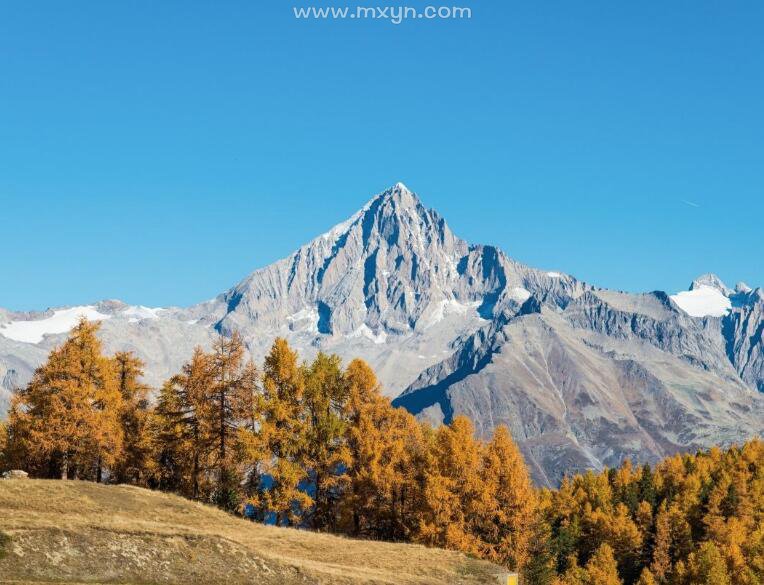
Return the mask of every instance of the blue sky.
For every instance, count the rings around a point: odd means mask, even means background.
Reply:
[[[472,242],[497,244],[515,258],[535,266],[566,271],[596,284],[625,290],[682,289],[700,272],[715,271],[726,280],[764,286],[764,34],[763,2],[582,2],[448,1],[473,8],[470,21],[296,21],[291,8],[309,1],[6,2],[0,5],[0,244],[3,254],[0,306],[26,310],[112,298],[149,305],[189,304],[218,294],[254,269],[283,256],[351,214],[373,195],[400,179],[445,216],[456,233]]]

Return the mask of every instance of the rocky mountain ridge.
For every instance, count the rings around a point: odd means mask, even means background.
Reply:
[[[371,199],[358,213],[302,247],[288,257],[256,271],[214,299],[188,308],[152,309],[112,301],[30,315],[0,310],[0,384],[6,390],[25,382],[50,349],[61,340],[73,318],[82,313],[103,321],[102,336],[107,350],[130,349],[147,362],[147,381],[155,386],[181,366],[195,345],[208,346],[216,335],[241,331],[254,358],[260,359],[276,335],[284,336],[307,357],[320,350],[338,353],[345,358],[364,357],[378,372],[388,395],[420,417],[438,423],[464,412],[472,418],[481,434],[488,435],[496,424],[507,424],[522,447],[539,483],[553,484],[566,472],[617,464],[625,457],[651,461],[677,450],[740,440],[764,432],[764,393],[763,319],[764,293],[740,283],[733,291],[712,274],[699,277],[686,292],[631,294],[597,288],[568,275],[531,268],[513,260],[496,247],[469,244],[454,235],[440,214],[425,207],[416,195],[400,183]]]

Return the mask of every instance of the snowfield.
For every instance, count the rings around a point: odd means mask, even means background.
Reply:
[[[122,315],[129,317],[129,322],[134,323],[145,319],[154,320],[159,319],[159,313],[166,310],[162,308],[153,308],[140,305],[136,306],[131,306],[122,312]]]
[[[731,300],[715,287],[706,285],[702,285],[692,290],[680,292],[670,297],[679,307],[689,315],[695,317],[704,317],[708,316],[717,317],[721,317],[727,314],[731,310],[732,306]]]
[[[46,335],[66,333],[84,316],[91,321],[99,321],[108,319],[112,316],[98,312],[95,306],[79,306],[54,311],[52,316],[40,320],[20,321],[12,321],[0,326],[0,335],[16,341],[35,344],[40,343]]]

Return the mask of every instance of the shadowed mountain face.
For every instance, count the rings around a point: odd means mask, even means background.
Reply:
[[[189,308],[151,309],[109,301],[86,307],[59,309],[40,314],[21,314],[0,310],[0,383],[5,390],[24,382],[81,312],[103,321],[102,334],[107,350],[131,349],[147,362],[147,380],[155,386],[181,366],[195,345],[208,346],[216,335],[241,331],[254,358],[261,359],[276,336],[286,337],[306,358],[321,350],[366,359],[378,372],[388,395],[421,418],[437,424],[466,413],[484,437],[498,424],[507,424],[522,448],[538,482],[554,485],[564,473],[617,464],[625,457],[651,461],[678,450],[741,440],[764,432],[764,358],[762,351],[764,293],[741,284],[732,291],[711,274],[697,279],[688,291],[672,296],[663,293],[631,294],[598,289],[567,275],[528,268],[491,246],[470,245],[455,236],[437,212],[425,208],[415,194],[400,183],[369,201],[357,214],[278,262],[257,271],[215,299]]]

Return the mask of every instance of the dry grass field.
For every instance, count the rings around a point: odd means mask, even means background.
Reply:
[[[65,583],[69,585],[89,583],[140,584],[349,584],[456,584],[495,583],[499,568],[457,553],[413,545],[361,541],[304,531],[265,526],[234,518],[212,507],[167,494],[126,486],[107,486],[78,481],[0,480],[0,583]]]

